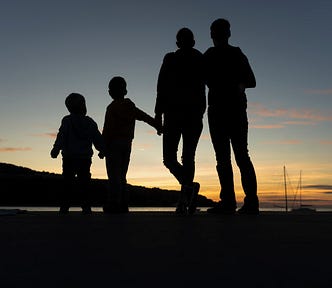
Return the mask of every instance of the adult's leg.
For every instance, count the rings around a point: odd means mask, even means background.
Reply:
[[[246,113],[243,111],[241,115],[237,118],[238,120],[232,134],[232,145],[235,157],[236,162],[240,170],[242,186],[245,194],[245,198],[244,201],[245,205],[250,205],[251,207],[258,208],[257,186],[257,182],[255,170],[249,155],[248,146],[248,122]]]
[[[183,181],[183,166],[179,163],[177,157],[178,147],[181,137],[182,129],[181,125],[183,124],[179,120],[172,118],[165,114],[164,120],[163,143],[163,162],[164,164],[174,176],[181,185]]]
[[[194,178],[195,174],[195,156],[197,147],[199,140],[203,127],[202,118],[194,118],[190,119],[186,119],[186,122],[184,124],[182,138],[183,138],[182,153],[183,176],[183,180],[181,190],[182,198],[184,198],[184,202],[188,205],[188,212],[191,214],[195,212],[196,210],[197,195],[198,195],[200,187],[199,183],[193,183]]]
[[[208,116],[209,128],[212,142],[215,152],[216,159],[217,163],[216,167],[221,187],[220,198],[223,204],[231,209],[236,209],[236,200],[234,187],[233,172],[231,161],[231,152],[229,132],[228,124],[229,119],[226,118],[224,114],[220,113],[217,109],[209,108],[208,112]]]
[[[193,181],[195,173],[195,156],[197,147],[202,130],[203,126],[202,119],[192,119],[188,119],[184,126],[182,137],[183,137],[182,157],[183,173],[183,185],[191,185]],[[192,120],[193,121],[188,121],[188,120]]]

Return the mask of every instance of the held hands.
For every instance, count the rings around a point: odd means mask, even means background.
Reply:
[[[103,152],[99,152],[98,155],[98,156],[100,159],[104,159],[105,155]]]
[[[160,136],[163,132],[162,114],[156,114],[154,120],[155,118],[155,127],[157,131],[157,135],[159,135]]]
[[[238,92],[241,94],[243,94],[245,91],[246,86],[242,83],[241,82],[238,86]]]
[[[50,153],[50,154],[53,159],[57,158],[57,156],[58,156],[60,151],[54,148],[53,148]]]

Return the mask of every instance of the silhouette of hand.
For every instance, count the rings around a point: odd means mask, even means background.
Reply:
[[[105,156],[103,152],[99,152],[98,156],[100,159],[104,159]]]
[[[155,117],[155,127],[157,131],[157,135],[159,135],[160,136],[163,132],[162,117],[162,115],[160,114],[156,114]]]
[[[245,85],[241,83],[240,85],[239,83],[238,90],[239,88],[239,93],[242,94],[245,92]]]
[[[58,154],[59,154],[59,150],[58,150],[54,148],[52,149],[50,154],[53,159],[57,158]]]
[[[163,127],[156,127],[157,131],[157,135],[160,136],[162,135],[163,131]]]

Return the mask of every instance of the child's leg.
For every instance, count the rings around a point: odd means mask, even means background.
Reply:
[[[90,187],[91,175],[90,171],[91,163],[91,159],[89,158],[87,159],[78,159],[77,164],[77,173],[78,183],[79,193],[81,193],[80,197],[81,201],[81,206],[83,210],[83,212],[90,212],[91,210],[91,201],[92,203]]]
[[[122,211],[127,213],[128,209],[128,202],[129,200],[127,188],[127,182],[126,177],[128,170],[130,161],[131,149],[131,142],[127,142],[123,144],[122,154],[121,173],[121,205],[120,203]]]
[[[119,207],[119,206],[121,202],[121,171],[120,169],[121,161],[120,153],[112,153],[112,155],[106,157],[106,168],[109,182],[108,193],[106,198],[106,202],[105,206],[109,208],[112,207]]]
[[[73,164],[73,160],[71,159],[65,158],[64,157],[62,166],[63,170],[62,174],[64,180],[63,185],[64,183],[63,188],[59,193],[60,198],[59,200],[60,212],[64,213],[68,212],[69,209],[71,205],[72,199],[74,193],[73,192],[75,189],[75,167]]]

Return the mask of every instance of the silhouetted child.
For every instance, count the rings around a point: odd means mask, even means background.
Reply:
[[[92,143],[98,151],[103,151],[103,139],[94,120],[86,115],[87,111],[85,99],[83,96],[77,93],[72,93],[65,99],[65,104],[71,115],[64,116],[51,153],[51,158],[57,158],[61,149],[63,160],[63,174],[65,186],[63,191],[58,191],[61,193],[60,206],[60,213],[68,213],[74,193],[76,192],[75,185],[77,183],[80,195],[82,211],[85,214],[91,214],[91,201],[89,193],[89,185],[91,177],[90,169],[91,165],[91,159],[93,154]]]
[[[124,97],[127,93],[125,78],[120,77],[113,77],[109,83],[109,93],[113,100],[108,106],[106,111],[104,125],[102,133],[106,147],[106,166],[109,183],[109,190],[106,202],[103,208],[105,213],[128,213],[128,197],[126,189],[126,176],[130,160],[132,141],[134,137],[135,123],[136,120],[144,121],[153,127],[157,129],[156,121],[150,116],[136,107],[134,103],[129,99]]]

